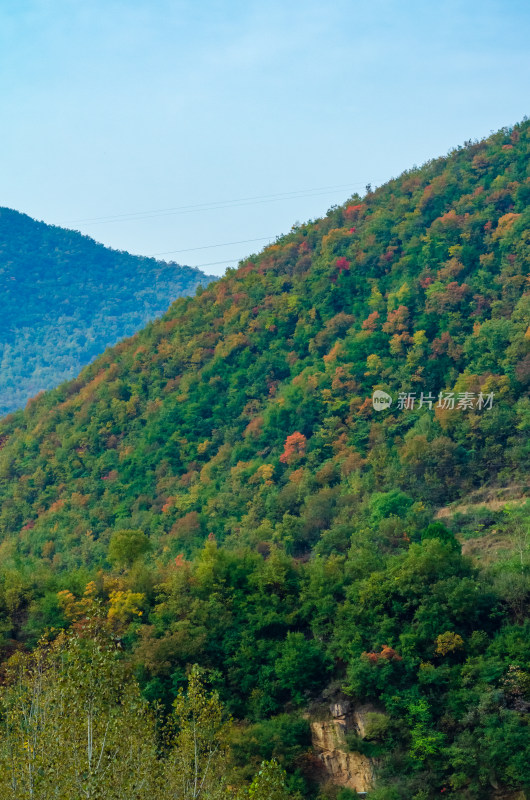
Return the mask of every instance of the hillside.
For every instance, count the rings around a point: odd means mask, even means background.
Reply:
[[[172,301],[182,295],[193,293],[198,284],[206,285],[212,279],[196,269],[112,250],[75,231],[49,225],[7,208],[0,208],[0,295],[2,299],[2,314],[0,320],[0,416],[23,406],[30,397],[76,376],[81,369],[109,346],[132,334],[166,311]]]
[[[530,788],[530,510],[528,502],[460,513],[467,498],[517,485],[517,498],[528,497],[530,454],[530,172],[530,122],[525,122],[428,163],[293,230],[212,285],[174,303],[162,318],[104,353],[71,381],[37,398],[0,422],[0,512],[3,631],[5,652],[34,643],[46,627],[64,628],[83,592],[95,593],[116,627],[147,698],[168,704],[184,683],[189,664],[202,664],[228,708],[242,723],[234,733],[233,762],[243,776],[263,758],[277,757],[288,770],[292,797],[337,797],[312,771],[304,709],[317,713],[332,700],[372,705],[371,726],[364,739],[350,735],[349,746],[376,764],[375,800],[426,799],[444,794],[472,800]],[[460,543],[494,531],[511,544],[484,566],[462,555]],[[377,389],[391,396],[390,407],[375,408],[371,397]]]

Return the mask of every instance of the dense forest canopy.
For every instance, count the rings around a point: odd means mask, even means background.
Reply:
[[[526,121],[480,142],[472,142],[302,225],[192,297],[178,299],[163,317],[86,366],[77,378],[41,396],[0,422],[0,606],[4,656],[33,647],[46,629],[69,630],[88,597],[96,599],[146,699],[169,710],[195,665],[199,665],[235,721],[229,746],[231,767],[248,786],[262,761],[281,763],[291,797],[338,798],[338,790],[314,778],[305,712],[339,697],[374,706],[372,731],[350,746],[373,759],[377,776],[373,800],[427,800],[443,794],[472,800],[530,788],[530,513],[529,492],[530,432],[530,124]],[[391,399],[376,407],[371,398],[376,390]]]
[[[112,250],[75,231],[45,224],[8,208],[0,208],[0,295],[2,299],[2,313],[0,319],[0,416],[23,406],[30,397],[76,376],[81,369],[109,346],[132,334],[164,312],[176,297],[192,293],[199,284],[206,285],[211,278],[197,269],[131,255],[125,252]]]

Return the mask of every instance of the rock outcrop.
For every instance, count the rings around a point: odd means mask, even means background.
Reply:
[[[334,784],[350,788],[360,792],[367,792],[373,787],[374,779],[374,761],[362,753],[349,751],[345,736],[349,732],[354,732],[364,738],[365,732],[364,714],[375,709],[369,706],[354,707],[347,701],[332,704],[330,708],[332,719],[324,721],[311,721],[312,743],[328,778]]]

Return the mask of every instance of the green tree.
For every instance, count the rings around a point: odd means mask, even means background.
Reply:
[[[244,795],[251,800],[288,800],[289,796],[286,786],[286,773],[274,759],[262,762],[260,769],[248,789],[248,794]]]
[[[151,544],[148,536],[142,530],[127,529],[112,532],[108,550],[108,557],[112,564],[122,567],[130,567],[137,560],[151,550]]]
[[[170,749],[164,764],[161,797],[165,800],[214,800],[226,797],[228,779],[229,733],[230,722],[226,717],[223,707],[216,693],[208,694],[201,679],[199,667],[195,666],[191,670],[186,693],[181,689],[174,703],[174,711],[169,723],[168,742]]]
[[[313,640],[307,640],[301,632],[289,632],[286,639],[282,644],[279,656],[275,664],[275,672],[282,689],[287,689],[292,700],[299,704],[308,696],[324,684],[329,673],[330,664],[322,651]]]

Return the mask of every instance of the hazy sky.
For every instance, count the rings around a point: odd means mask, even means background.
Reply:
[[[530,61],[528,53],[530,6],[525,0],[448,0],[281,1],[223,0],[0,0],[0,87],[2,106],[0,133],[0,203],[49,222],[75,228],[113,247],[175,260],[218,274],[297,222],[318,216],[370,182],[375,185],[459,144],[520,120],[529,111]],[[240,244],[214,245],[258,239]]]

